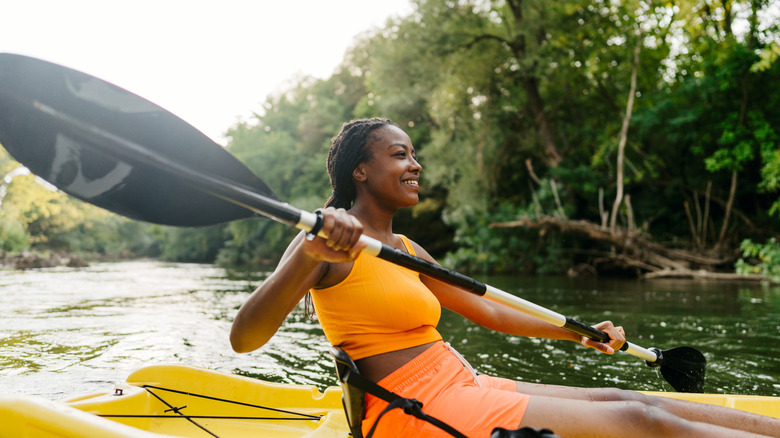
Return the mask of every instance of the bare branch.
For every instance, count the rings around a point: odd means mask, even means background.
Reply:
[[[627,140],[628,130],[631,118],[637,84],[637,80],[642,41],[641,35],[641,31],[637,28],[637,41],[634,53],[634,60],[632,69],[631,82],[624,120],[621,130],[618,149],[617,170],[617,192],[612,211],[612,215],[610,221],[610,228],[614,233],[616,225],[618,211],[620,206],[623,201],[623,192],[624,188],[623,179],[623,165],[625,154],[625,147]]]

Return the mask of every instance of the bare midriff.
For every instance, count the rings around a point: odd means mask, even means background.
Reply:
[[[434,341],[426,344],[376,355],[360,359],[355,362],[361,374],[368,379],[374,382],[378,382],[412,360],[435,343]]]

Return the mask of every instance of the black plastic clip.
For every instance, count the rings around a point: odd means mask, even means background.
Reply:
[[[313,212],[316,216],[316,219],[315,223],[310,231],[306,233],[306,239],[309,241],[315,240],[314,239],[322,228],[324,223],[322,209],[318,209]]]
[[[664,359],[662,351],[656,348],[650,348],[649,350],[656,354],[657,358],[654,362],[646,361],[647,366],[652,367],[658,367],[662,365]]]

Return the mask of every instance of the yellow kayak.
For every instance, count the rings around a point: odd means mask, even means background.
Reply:
[[[341,403],[341,389],[333,386],[321,392],[314,386],[270,383],[250,378],[181,365],[159,365],[144,368],[132,373],[125,382],[116,386],[113,391],[74,398],[61,402],[32,397],[0,397],[0,437],[18,438],[83,437],[107,438],[176,436],[185,437],[347,437],[349,429]],[[780,397],[652,392],[650,394],[730,407],[780,418]]]

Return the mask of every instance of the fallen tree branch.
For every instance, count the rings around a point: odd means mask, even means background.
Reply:
[[[672,278],[688,278],[706,280],[717,280],[762,282],[767,281],[771,281],[768,277],[756,274],[742,274],[732,273],[714,272],[703,270],[659,270],[661,271],[648,272],[641,277],[647,279]]]
[[[519,227],[537,229],[543,234],[552,229],[565,233],[579,234],[611,249],[607,252],[603,252],[591,262],[595,265],[609,264],[627,269],[637,270],[637,276],[644,278],[687,278],[729,280],[770,281],[767,277],[756,275],[743,275],[730,273],[716,272],[716,268],[728,265],[734,261],[727,258],[714,258],[706,255],[677,248],[668,248],[651,241],[648,236],[635,229],[631,230],[620,228],[614,232],[607,227],[583,220],[573,220],[552,216],[544,216],[538,219],[527,219],[490,224],[491,228],[506,228]]]

